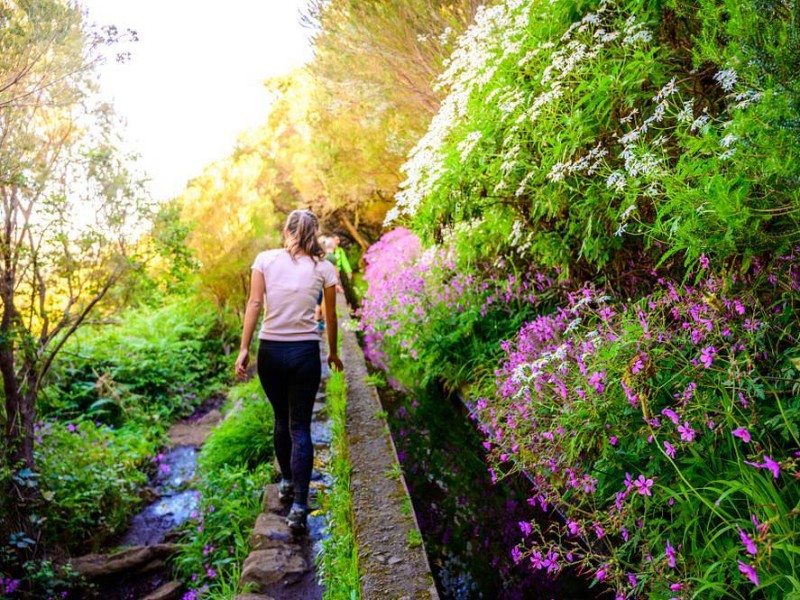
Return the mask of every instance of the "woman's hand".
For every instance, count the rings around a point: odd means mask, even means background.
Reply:
[[[235,369],[236,377],[241,379],[245,377],[247,373],[247,369],[249,362],[249,349],[241,349],[237,358],[235,365]]]
[[[328,355],[327,362],[329,366],[332,370],[341,371],[343,370],[343,365],[341,360],[336,353],[329,353]]]

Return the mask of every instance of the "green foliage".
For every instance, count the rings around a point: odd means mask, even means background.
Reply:
[[[330,536],[323,541],[323,550],[318,560],[319,574],[324,586],[323,599],[328,600],[338,600],[343,599],[356,600],[360,597],[360,580],[358,562],[358,552],[355,542],[352,500],[350,489],[350,476],[349,449],[345,427],[345,417],[347,398],[346,384],[343,372],[334,372],[327,383],[326,392],[327,403],[332,421],[331,470],[333,481],[332,486],[326,491],[322,501],[329,525]]]
[[[194,518],[184,528],[184,546],[174,562],[179,575],[194,591],[205,589],[201,597],[214,599],[231,598],[237,593],[241,566],[249,552],[249,536],[256,519],[262,508],[261,500],[263,489],[273,478],[273,415],[256,378],[232,387],[229,394],[227,417],[212,433],[201,449],[198,459],[198,483],[200,506]]]
[[[145,471],[149,457],[155,454],[162,440],[156,435],[143,435],[139,428],[124,428],[116,431],[89,421],[80,421],[66,424],[53,422],[41,423],[37,430],[36,462],[40,473],[39,488],[44,502],[39,512],[47,540],[63,548],[78,551],[96,548],[126,526],[130,515],[141,502],[136,491],[148,481]]]
[[[434,242],[451,231],[461,254],[505,254],[561,270],[562,276],[613,277],[644,249],[657,261],[677,255],[693,266],[703,253],[720,265],[769,252],[782,253],[797,241],[800,111],[797,101],[797,27],[786,3],[766,1],[675,1],[645,5],[639,2],[503,3],[490,10],[462,40],[442,81],[453,90],[405,168],[409,176],[397,208]]]
[[[62,356],[41,401],[44,412],[67,418],[84,415],[118,426],[132,420],[166,423],[172,416],[186,414],[219,385],[217,377],[225,365],[224,343],[232,337],[232,333],[221,329],[214,308],[207,303],[188,298],[174,300],[160,308],[131,309],[123,313],[117,326],[104,325],[81,331],[65,345]]]
[[[202,598],[230,599],[237,590],[241,567],[250,550],[249,537],[253,526],[262,506],[261,497],[265,485],[271,481],[274,475],[271,463],[264,463],[251,472],[245,467],[221,466],[212,470],[204,469],[199,470],[199,487],[202,491],[200,506],[194,519],[185,526],[181,550],[174,560],[174,565],[181,580],[194,590],[205,588]]]
[[[271,406],[262,393],[242,398],[238,411],[235,405],[233,411],[217,428],[201,449],[198,459],[199,465],[209,471],[216,471],[224,467],[245,467],[251,470],[260,464],[271,462],[274,453],[273,442],[274,417]],[[245,385],[240,387],[253,387]]]

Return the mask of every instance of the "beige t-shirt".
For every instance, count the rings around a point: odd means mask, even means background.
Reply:
[[[265,281],[265,299],[266,309],[258,339],[277,341],[291,341],[320,340],[320,335],[314,315],[317,300],[320,289],[336,285],[338,281],[335,268],[330,262],[323,260],[317,262],[305,255],[293,259],[285,249],[263,251],[256,258],[251,268],[262,273]]]

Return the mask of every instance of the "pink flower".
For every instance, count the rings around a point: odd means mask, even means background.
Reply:
[[[710,261],[704,253],[699,256],[699,261],[701,268],[705,270],[708,269],[710,265]]]
[[[605,579],[606,575],[605,567],[600,569],[596,572],[596,578],[598,581],[602,581]]]
[[[665,449],[665,453],[671,458],[675,458],[676,452],[674,447],[670,442],[666,441],[664,443]]]
[[[778,479],[780,474],[780,466],[777,462],[772,459],[767,455],[764,455],[764,462],[763,467],[771,471],[774,479]]]
[[[706,369],[710,368],[714,357],[717,352],[716,348],[712,346],[701,349],[701,354],[700,361]]]
[[[740,438],[743,442],[748,443],[751,441],[751,436],[749,432],[746,428],[737,428],[732,431],[732,434],[736,437]]]
[[[759,586],[759,579],[757,575],[756,571],[754,567],[748,564],[738,560],[738,564],[740,572],[746,575],[755,586]]]
[[[747,552],[752,555],[757,555],[757,547],[753,540],[749,537],[745,531],[740,528],[738,528],[742,544],[744,545]]]
[[[645,476],[640,474],[638,478],[632,483],[638,488],[637,490],[640,495],[652,496],[651,488],[653,484],[653,479],[646,479]]]
[[[673,410],[666,408],[661,411],[662,412],[660,413],[667,417],[675,424],[678,425],[679,423],[679,417]]]
[[[605,387],[603,383],[605,379],[605,372],[595,372],[589,377],[588,383],[593,386],[598,393],[602,393]]]
[[[568,529],[571,535],[578,535],[580,531],[579,525],[575,522],[570,520],[567,524]]]
[[[676,566],[676,554],[674,548],[669,541],[667,541],[666,548],[666,558],[667,556],[669,566],[674,569]]]
[[[744,461],[744,463],[759,469],[769,469],[776,480],[780,474],[780,466],[777,462],[772,459],[767,455],[764,455],[764,463],[757,463],[749,461]]]
[[[681,425],[677,428],[681,435],[681,440],[688,442],[692,442],[696,434],[696,432],[691,426],[688,421]]]

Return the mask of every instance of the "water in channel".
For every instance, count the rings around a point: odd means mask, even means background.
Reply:
[[[569,570],[564,570],[556,576],[549,576],[543,571],[536,571],[524,562],[518,565],[511,559],[511,551],[520,538],[519,522],[549,518],[527,503],[532,487],[524,476],[510,477],[495,485],[491,480],[481,438],[460,403],[435,390],[411,397],[384,388],[379,391],[384,408],[389,414],[390,426],[404,472],[440,596],[444,600],[484,600],[591,599],[604,597],[599,589],[589,589],[588,582]]]

